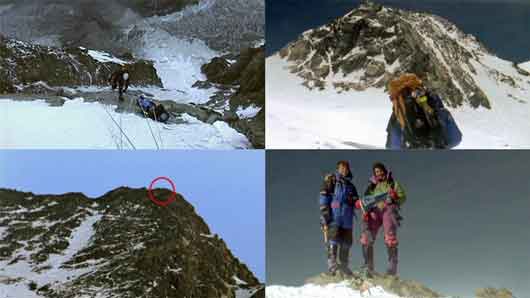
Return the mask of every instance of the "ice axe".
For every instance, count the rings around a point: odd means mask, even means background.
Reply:
[[[327,245],[328,241],[328,227],[327,225],[323,225],[322,228],[322,230],[324,238],[324,241]]]

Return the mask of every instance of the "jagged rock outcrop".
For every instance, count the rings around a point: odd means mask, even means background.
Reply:
[[[58,48],[41,46],[10,39],[0,36],[0,83],[0,93],[12,93],[22,90],[35,83],[42,82],[50,86],[65,86],[63,87],[86,85],[108,85],[108,80],[112,72],[120,67],[120,64],[111,61],[103,62],[93,58],[85,48]],[[151,62],[144,60],[125,61],[134,85],[146,85],[163,86]]]
[[[480,75],[476,68],[485,69],[489,76],[494,76],[499,83],[511,86],[523,85],[526,83],[500,70],[485,65],[480,61],[484,57],[490,57],[491,53],[472,35],[466,34],[444,18],[426,13],[413,12],[387,7],[368,1],[363,1],[360,7],[326,25],[304,32],[299,38],[280,50],[279,55],[287,60],[291,71],[304,79],[304,84],[311,89],[319,89],[334,88],[338,91],[363,90],[371,87],[385,88],[391,79],[402,73],[415,73],[431,88],[438,91],[445,101],[453,107],[468,104],[474,107],[483,107],[490,108],[490,99],[479,85],[477,79]]]
[[[122,187],[109,192],[97,199],[90,199],[79,193],[70,193],[62,195],[37,195],[10,190],[0,189],[0,279],[0,289],[19,285],[48,298],[104,297],[220,297],[235,298],[237,293],[260,295],[257,291],[263,288],[250,270],[234,256],[220,237],[212,234],[203,219],[196,214],[193,207],[180,195],[167,207],[161,207],[148,200],[146,189],[133,189]],[[154,194],[162,200],[170,195],[168,190],[156,189]]]
[[[223,118],[233,127],[237,130],[246,135],[255,148],[265,148],[265,62],[264,47],[258,48],[249,48],[242,50],[239,56],[235,57],[215,57],[208,63],[202,66],[201,70],[207,76],[207,81],[199,81],[194,85],[197,87],[206,87],[214,86],[220,89],[205,106],[222,108]],[[255,111],[255,113],[246,114],[244,111],[248,109]]]

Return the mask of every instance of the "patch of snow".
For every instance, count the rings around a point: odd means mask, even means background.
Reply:
[[[239,278],[238,276],[234,275],[233,278],[238,286],[242,285],[246,285],[247,283]]]
[[[5,236],[4,234],[7,232],[8,228],[9,227],[6,227],[0,226],[0,240],[3,240],[3,236],[4,238]]]
[[[530,72],[530,61],[527,61],[529,62],[522,63],[518,65],[520,68],[528,72]]]
[[[60,204],[56,201],[53,201],[46,206],[51,207],[58,205]]]
[[[188,115],[181,117],[188,123],[178,124],[162,124],[135,114],[118,113],[114,112],[115,106],[109,106],[98,103],[88,103],[79,98],[74,100],[69,100],[61,107],[51,107],[43,101],[24,102],[8,100],[0,100],[0,116],[2,120],[0,124],[0,148],[52,148],[71,149],[75,148],[108,149],[128,149],[132,147],[120,131],[117,122],[136,149],[151,149],[156,148],[155,139],[161,149],[175,148],[186,149],[212,148],[221,149],[249,148],[251,145],[245,136],[232,128],[225,122],[218,121],[211,125],[202,122]]]
[[[213,238],[216,236],[213,234],[207,234],[201,233],[200,236],[207,238]]]
[[[193,39],[178,39],[165,31],[154,27],[147,27],[148,32],[143,35],[142,46],[135,50],[135,54],[139,57],[145,59],[152,60],[157,71],[158,76],[161,78],[164,88],[163,90],[145,90],[154,94],[156,98],[163,99],[171,99],[176,101],[185,103],[187,102],[202,103],[209,101],[211,96],[215,93],[216,88],[204,89],[199,89],[191,86],[197,81],[206,79],[205,75],[201,72],[201,66],[220,54],[210,49],[203,41]]]
[[[175,268],[177,269],[170,268],[168,265],[168,271],[175,273],[177,273],[177,274],[181,272],[182,270],[182,268]]]
[[[133,250],[137,250],[144,249],[145,247],[144,243],[143,242],[141,243],[136,244],[133,248]]]
[[[238,298],[250,298],[259,290],[257,289],[248,289],[240,288],[235,290],[235,297]],[[268,297],[270,296],[265,296]]]
[[[97,214],[85,218],[81,225],[74,229],[69,240],[69,246],[60,254],[50,254],[47,262],[42,266],[49,266],[49,269],[44,270],[39,273],[35,272],[33,267],[29,260],[32,252],[24,249],[27,245],[27,241],[22,248],[14,253],[20,261],[9,265],[9,261],[0,261],[0,297],[42,297],[30,291],[27,284],[32,281],[36,283],[39,287],[50,283],[52,287],[68,281],[91,271],[93,268],[89,267],[78,269],[67,269],[63,265],[74,257],[80,251],[89,244],[90,240],[94,233],[93,226],[102,216]],[[22,280],[12,284],[2,283],[2,277],[7,277]]]
[[[89,55],[94,59],[97,61],[105,63],[108,62],[116,63],[121,65],[126,64],[128,64],[128,62],[121,59],[115,57],[108,53],[103,52],[94,50],[88,50],[88,55]]]
[[[385,291],[380,287],[374,287],[369,289],[362,293],[351,288],[346,282],[341,282],[343,283],[331,284],[322,286],[311,284],[307,284],[303,286],[299,287],[275,286],[268,286],[266,289],[266,297],[269,298],[342,298],[363,298],[367,297],[376,298],[400,298],[400,297]]]
[[[237,110],[236,113],[240,119],[246,119],[255,117],[261,110],[263,108],[253,105],[251,105],[243,109],[240,105]]]

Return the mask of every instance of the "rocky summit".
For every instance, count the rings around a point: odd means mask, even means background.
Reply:
[[[167,207],[159,206],[147,199],[147,189],[132,189],[123,187],[114,190],[96,199],[91,199],[79,193],[69,193],[62,195],[37,195],[5,189],[0,190],[0,293],[2,297],[44,297],[48,298],[113,297],[220,297],[233,298],[264,297],[263,287],[250,270],[233,255],[219,236],[212,234],[203,219],[195,213],[194,208],[180,195]],[[171,194],[168,190],[156,189],[153,193],[162,200]]]
[[[473,107],[491,108],[490,100],[477,81],[477,77],[481,75],[493,76],[498,83],[514,87],[525,85],[528,79],[510,75],[511,72],[493,68],[482,61],[493,56],[474,36],[465,33],[444,18],[426,13],[408,11],[386,7],[370,1],[363,1],[358,8],[326,25],[305,32],[296,40],[289,44],[279,52],[280,56],[288,61],[290,70],[304,80],[304,85],[311,89],[335,88],[338,92],[353,90],[361,91],[371,87],[385,88],[390,80],[403,73],[416,73],[428,87],[437,90],[446,102],[453,107],[469,104]]]
[[[361,272],[354,272],[353,276],[346,276],[339,274],[333,276],[328,273],[324,273],[310,278],[306,280],[306,283],[320,285],[324,285],[342,282],[346,282],[354,289],[359,291],[363,294],[369,294],[371,288],[378,286],[383,288],[387,292],[396,294],[400,297],[423,298],[438,298],[445,297],[416,281],[404,280],[398,278],[398,277],[375,273],[369,277]]]

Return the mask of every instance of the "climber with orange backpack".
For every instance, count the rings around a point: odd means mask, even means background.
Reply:
[[[391,149],[447,149],[456,147],[461,141],[462,134],[450,113],[444,106],[440,97],[432,91],[427,89],[419,78],[414,74],[403,74],[398,78],[391,81],[388,88],[393,106],[391,117],[387,126],[387,137],[386,148]]]

